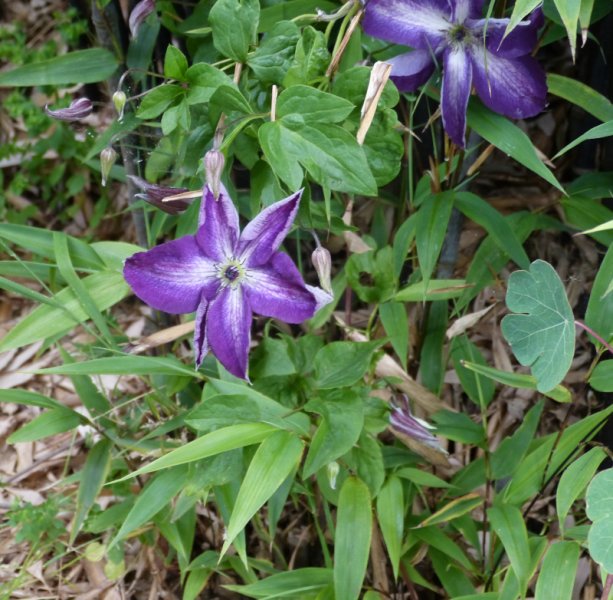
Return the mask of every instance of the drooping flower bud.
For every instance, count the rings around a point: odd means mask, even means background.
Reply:
[[[118,90],[113,93],[112,100],[115,108],[118,115],[118,120],[121,121],[123,117],[124,113],[124,109],[126,104],[127,98],[126,94],[122,90]]]
[[[128,24],[132,37],[136,37],[138,30],[143,22],[155,9],[155,4],[154,0],[141,0],[134,8],[129,15]]]
[[[430,432],[434,427],[422,420],[412,415],[410,410],[407,396],[403,393],[401,403],[392,405],[392,412],[390,416],[390,426],[401,433],[422,443],[437,449],[441,449],[440,443],[437,437]]]
[[[311,259],[318,276],[321,288],[330,294],[333,294],[331,283],[331,256],[329,251],[325,248],[319,245],[312,253]]]
[[[221,175],[225,165],[225,157],[221,151],[213,149],[206,153],[204,159],[206,180],[208,185],[212,191],[215,199],[219,198]]]
[[[164,198],[187,192],[188,188],[178,188],[163,186],[152,184],[141,178],[136,176],[128,175],[129,178],[143,193],[136,194],[135,197],[144,200],[160,209],[166,213],[175,215],[187,209],[191,202],[183,200],[175,200],[164,202]]]
[[[340,471],[340,467],[337,461],[333,461],[327,464],[326,471],[327,475],[329,484],[331,489],[335,490],[336,486],[337,478]]]
[[[102,186],[106,186],[106,183],[110,173],[112,167],[115,163],[117,159],[117,154],[114,149],[110,145],[101,151],[100,156],[100,161],[102,181]]]
[[[46,114],[52,118],[68,122],[80,120],[88,116],[93,111],[93,104],[88,98],[84,97],[72,101],[68,108],[54,110],[50,110],[47,104],[44,109]]]

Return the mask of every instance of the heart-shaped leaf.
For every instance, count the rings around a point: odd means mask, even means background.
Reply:
[[[571,366],[575,345],[575,334],[574,317],[566,296],[564,287],[555,270],[546,261],[536,260],[530,266],[529,271],[517,271],[510,276],[506,298],[507,307],[515,314],[505,316],[501,325],[503,334],[521,365],[530,367],[537,380],[537,390],[542,393],[548,392],[561,382]]]

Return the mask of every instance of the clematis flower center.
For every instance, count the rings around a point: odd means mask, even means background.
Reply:
[[[468,41],[466,38],[470,36],[469,30],[462,24],[457,24],[450,29],[448,33],[449,39],[451,44],[460,44],[464,43]]]
[[[223,284],[234,286],[239,284],[245,274],[245,270],[239,261],[232,261],[220,266],[219,271]]]

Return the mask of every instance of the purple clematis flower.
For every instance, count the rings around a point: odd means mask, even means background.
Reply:
[[[301,195],[300,191],[266,208],[240,232],[238,214],[225,188],[220,183],[218,200],[208,185],[204,188],[198,233],[162,244],[146,252],[138,253],[126,260],[124,271],[126,280],[139,298],[156,309],[175,314],[196,312],[194,341],[196,367],[200,365],[209,349],[229,372],[238,377],[246,379],[252,317],[254,313],[292,323],[300,323],[312,317],[319,308],[332,300],[332,296],[318,288],[306,285],[291,258],[278,250],[291,227],[297,212]]]
[[[509,19],[481,19],[484,0],[370,0],[366,5],[363,27],[366,33],[374,37],[415,48],[412,52],[400,55],[390,60],[392,67],[391,78],[401,91],[413,91],[428,80],[434,71],[437,62],[442,62],[443,70],[441,96],[441,108],[443,125],[450,139],[459,146],[465,147],[466,110],[473,85],[484,104],[492,110],[511,118],[524,118],[538,114],[545,107],[547,90],[544,71],[530,53],[536,45],[537,31],[543,24],[542,12],[538,8],[527,20],[520,22],[503,41],[503,36]]]
[[[135,195],[135,197],[146,201],[161,210],[169,214],[175,215],[186,210],[189,206],[190,202],[183,200],[175,200],[164,202],[165,198],[182,193],[187,192],[188,188],[178,188],[163,186],[152,184],[142,178],[128,174],[129,179],[143,191]]]
[[[155,0],[142,0],[136,4],[129,16],[128,24],[132,37],[136,37],[139,29],[144,20],[155,10]]]

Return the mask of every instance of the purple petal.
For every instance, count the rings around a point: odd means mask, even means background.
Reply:
[[[390,426],[394,429],[406,435],[430,446],[436,447],[440,447],[440,441],[430,431],[432,427],[420,419],[413,416],[410,410],[407,396],[403,394],[401,402],[392,403],[392,411],[390,417]]]
[[[434,71],[435,67],[435,62],[430,50],[418,50],[420,49],[399,55],[387,61],[392,65],[392,68],[390,77],[400,91],[407,92],[414,91],[428,80]]]
[[[45,106],[44,110],[47,115],[55,119],[70,122],[82,119],[88,116],[93,111],[93,103],[87,98],[83,97],[72,101],[68,108],[52,110]]]
[[[245,293],[242,286],[226,286],[209,305],[206,327],[206,336],[212,352],[220,362],[231,374],[243,379],[247,379],[247,372],[248,354],[250,342],[250,330],[252,318],[252,312],[244,296]]]
[[[237,211],[225,187],[220,184],[220,192],[217,201],[208,185],[204,187],[200,215],[200,225],[196,236],[198,243],[206,255],[213,260],[221,262],[233,257],[239,235],[239,223]]]
[[[369,35],[377,38],[415,48],[424,49],[435,49],[444,42],[445,33],[450,27],[451,10],[447,0],[370,0],[366,5],[364,17],[362,23],[364,31]]]
[[[306,287],[313,295],[315,299],[316,303],[315,312],[316,312],[334,300],[334,296],[330,293],[319,287],[313,286],[307,284]]]
[[[136,37],[141,24],[155,9],[155,4],[154,0],[141,0],[133,9],[129,15],[128,24],[132,37]]]
[[[220,283],[216,275],[215,264],[203,254],[193,236],[186,236],[176,240],[162,244],[148,251],[135,254],[126,260],[124,268],[124,277],[137,296],[155,309],[174,314],[188,313],[195,311],[203,294],[208,298],[214,297]]]
[[[523,118],[536,115],[545,108],[547,89],[544,71],[537,61],[530,56],[526,56],[510,59],[498,56],[491,52],[484,52],[482,48],[471,48],[471,57],[473,65],[474,81],[475,88],[482,101],[492,110],[511,118]]]
[[[536,45],[538,28],[534,26],[528,21],[521,21],[511,32],[505,39],[504,36],[509,19],[481,19],[467,22],[467,24],[474,33],[481,38],[484,33],[484,29],[487,25],[486,36],[486,46],[489,51],[499,56],[509,58],[513,58],[529,54]]]
[[[246,267],[257,267],[268,262],[279,247],[291,228],[299,207],[299,203],[302,193],[302,189],[294,194],[269,206],[257,215],[245,228],[240,236],[239,251],[240,260],[244,262]]]
[[[207,327],[207,316],[210,303],[203,297],[197,308],[195,322],[194,339],[195,361],[196,370],[199,368],[209,350],[206,327]]]
[[[441,106],[443,126],[449,137],[455,144],[461,147],[465,147],[465,136],[466,112],[472,84],[472,62],[462,46],[455,48],[447,48],[444,55],[443,66],[443,80],[441,94]]]
[[[307,288],[298,270],[289,256],[278,251],[268,264],[255,268],[248,269],[248,275],[243,284],[246,291],[246,296],[253,312],[264,316],[271,317],[290,323],[300,323],[310,318],[315,314],[317,307],[317,301],[313,294]]]

